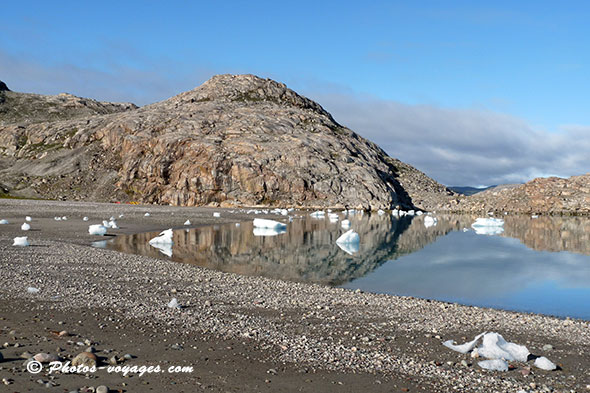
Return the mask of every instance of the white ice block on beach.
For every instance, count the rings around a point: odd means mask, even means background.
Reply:
[[[471,341],[463,344],[458,345],[454,344],[454,340],[448,340],[444,342],[443,343],[444,346],[458,352],[465,354],[472,350],[477,344],[480,339],[486,333],[482,333],[474,338],[475,339]]]
[[[28,238],[25,236],[23,237],[15,237],[13,240],[13,246],[23,246],[21,247],[29,246]]]
[[[486,369],[492,371],[508,371],[508,364],[505,360],[499,359],[493,359],[491,360],[486,360],[478,362],[478,364],[481,368]]]
[[[30,230],[30,228],[31,228],[29,224],[25,222],[21,226],[21,230],[26,231]]]
[[[181,307],[176,298],[173,298],[168,304],[167,306],[170,308],[176,309],[180,309]]]
[[[552,371],[556,369],[557,367],[556,365],[547,358],[545,357],[540,357],[536,359],[535,358],[534,366],[535,366],[540,369],[548,371]]]
[[[491,332],[481,334],[475,337],[473,341],[460,345],[454,345],[452,340],[445,341],[443,345],[453,350],[463,353],[469,352],[476,346],[478,341],[482,338],[482,344],[477,349],[478,355],[490,359],[501,359],[509,361],[515,361],[526,362],[530,353],[528,349],[525,346],[509,342],[508,342],[498,333]]]
[[[88,230],[89,234],[93,235],[97,235],[102,236],[107,233],[107,227],[104,226],[100,224],[93,224],[95,225],[90,225]]]

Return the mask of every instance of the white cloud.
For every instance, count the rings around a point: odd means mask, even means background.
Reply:
[[[503,114],[480,110],[442,108],[430,105],[408,105],[397,102],[357,96],[349,93],[329,93],[325,92],[309,95],[331,112],[337,121],[378,144],[392,156],[411,164],[442,183],[449,185],[485,185],[522,182],[530,180],[535,177],[553,175],[565,177],[590,172],[588,161],[590,154],[590,126],[571,125],[562,127],[557,134],[533,128],[521,119]]]

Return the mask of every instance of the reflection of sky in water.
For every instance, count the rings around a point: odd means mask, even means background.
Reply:
[[[345,232],[338,222],[331,223],[326,214],[326,219],[297,218],[280,233],[260,233],[249,220],[238,227],[234,224],[174,230],[174,245],[166,249],[156,249],[147,242],[159,233],[145,233],[119,237],[96,245],[125,252],[169,259],[223,271],[247,275],[258,275],[293,281],[313,282],[328,285],[336,285],[373,292],[404,295],[500,308],[590,319],[590,220],[586,218],[543,217],[533,220],[526,217],[505,217],[504,233],[490,236],[477,235],[473,230],[467,230],[476,218],[467,216],[439,216],[436,225],[427,226],[425,216],[396,219],[388,215],[350,215],[351,226],[361,237],[357,250],[336,245],[336,239]]]
[[[343,285],[346,288],[359,288],[366,291],[403,295],[500,308],[590,319],[590,256],[564,252],[535,251],[521,244],[519,240],[495,236],[479,236],[472,232],[452,232],[420,250],[384,264],[365,276]]]

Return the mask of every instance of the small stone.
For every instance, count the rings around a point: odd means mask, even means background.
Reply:
[[[464,360],[461,360],[461,365],[465,367],[468,367],[468,363]]]
[[[551,344],[547,344],[545,345],[541,348],[545,351],[549,351],[553,350],[553,346]]]
[[[85,352],[94,353],[96,352],[96,349],[92,346],[88,347],[85,351]]]
[[[107,386],[103,385],[101,385],[96,388],[96,393],[108,393],[109,390]]]
[[[23,352],[20,356],[20,358],[25,359],[29,359],[33,357],[33,354],[27,351]],[[1,354],[0,357],[1,359]]]
[[[87,352],[83,352],[79,354],[72,360],[72,365],[74,366],[78,366],[80,365],[88,367],[95,367],[97,364],[97,357],[93,353]]]
[[[110,365],[117,365],[118,363],[116,356],[113,356],[108,359],[109,366]]]
[[[210,307],[212,304],[210,300],[206,300],[204,304],[205,306]]]
[[[63,330],[59,332],[58,335],[58,336],[63,337],[69,336],[69,333],[65,330]]]
[[[133,359],[134,357],[133,355],[129,354],[125,354],[123,357],[124,359],[129,360]]]
[[[42,363],[48,363],[54,361],[58,361],[60,360],[59,356],[58,356],[54,354],[43,353],[39,353],[33,356],[34,360],[39,362]]]
[[[272,369],[268,369],[267,372],[267,374],[277,375],[277,373],[276,369],[270,368]]]
[[[177,343],[172,345],[171,344],[171,348],[175,350],[183,350],[183,346]]]

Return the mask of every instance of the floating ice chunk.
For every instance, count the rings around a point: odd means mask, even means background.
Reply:
[[[530,353],[525,346],[505,341],[501,335],[497,333],[486,333],[483,337],[483,343],[478,349],[479,355],[490,359],[502,359],[510,361],[513,360],[524,362],[526,362]]]
[[[174,244],[173,239],[172,241],[173,234],[173,230],[170,228],[160,233],[159,236],[152,238],[148,243],[152,245],[157,244]]]
[[[60,218],[64,221],[67,220],[67,216],[63,216]]]
[[[531,217],[532,219],[536,219],[540,216],[536,215],[532,215]]]
[[[13,246],[21,246],[26,247],[24,246],[29,246],[28,238],[25,236],[23,237],[15,237],[14,239]]]
[[[102,223],[102,225],[106,227],[107,228],[111,227],[110,226],[108,221],[107,220],[103,220]]]
[[[400,210],[398,214],[400,216],[398,217],[402,217],[408,214],[406,213],[408,212],[406,212],[402,210]]]
[[[391,211],[392,216],[400,217],[399,216],[399,210],[395,209]]]
[[[1,219],[0,221],[0,225],[10,224],[9,223],[9,222],[5,219]]]
[[[170,308],[176,309],[180,309],[181,307],[176,298],[173,298],[168,304],[167,306]]]
[[[107,233],[107,227],[103,226],[105,225],[96,224],[94,225],[90,225],[88,230],[89,234],[93,235],[97,235],[102,236]]]
[[[124,214],[121,214],[117,217],[121,218],[124,217]]]
[[[149,217],[150,215],[149,211],[148,213],[147,211],[144,215],[145,217]]]
[[[339,248],[345,252],[351,255],[353,255],[358,252],[359,252],[359,243],[336,243]]]
[[[354,215],[356,212],[356,210],[354,209],[348,209],[346,213],[350,215]]]
[[[346,219],[341,222],[341,227],[344,229],[349,229],[351,224],[350,225],[350,221],[347,219]]]
[[[381,209],[380,208],[377,212],[379,216],[386,214],[384,213],[386,212]]]
[[[339,237],[336,241],[337,244],[358,244],[360,241],[360,237],[354,230],[350,229]]]
[[[240,227],[241,224],[238,222],[239,223],[235,223],[235,225],[236,227]]]
[[[417,210],[416,215],[419,216],[423,215],[423,212],[422,211],[418,211]]]
[[[475,222],[472,224],[472,228],[481,227],[495,227],[502,226],[504,225],[504,221],[503,219],[495,218],[477,218]]]
[[[425,216],[424,221],[424,226],[427,228],[432,227],[437,225],[437,218],[436,218],[429,216]]]
[[[82,221],[83,220],[84,221],[88,221],[89,219],[87,216],[83,217]]]
[[[321,219],[325,218],[325,212],[323,211],[316,211],[310,214],[310,215],[312,218]]]
[[[499,359],[495,359],[491,360],[486,360],[478,362],[478,364],[481,368],[493,371],[508,371],[508,364],[505,360]]]
[[[504,232],[504,228],[499,226],[500,227],[495,227],[491,226],[489,227],[475,227],[474,230],[476,234],[481,235],[488,235],[490,236],[502,234]]]
[[[119,228],[115,220],[111,220],[110,222],[109,220],[108,226],[113,229],[119,229]]]
[[[28,293],[31,294],[35,294],[39,293],[40,290],[38,288],[32,287],[28,287],[27,290]]]
[[[213,215],[213,217],[219,218],[220,217],[220,213],[218,212],[214,212]]]
[[[488,212],[487,214],[488,216],[492,216],[495,214],[492,212]]]
[[[481,337],[483,337],[485,333],[483,333],[473,338],[475,339],[471,341],[460,345],[455,345],[453,340],[450,340],[443,342],[443,345],[455,351],[465,354],[472,350],[477,344]]]
[[[21,230],[26,231],[30,230],[31,226],[27,223],[26,222],[21,225]]]
[[[32,221],[32,218],[30,216],[26,216],[25,219],[25,221],[30,222]]]
[[[191,224],[190,220],[187,219],[184,223],[184,225],[191,225]]]
[[[255,227],[254,226],[253,231],[254,236],[276,236],[287,232],[285,227],[269,228],[263,228]]]
[[[339,215],[335,213],[328,213],[328,215],[330,222],[334,223],[339,221]]]
[[[277,229],[281,228],[285,228],[288,226],[285,224],[277,221],[266,219],[254,219],[253,223],[254,227],[259,228]]]
[[[555,370],[557,367],[555,364],[545,357],[540,357],[535,359],[534,366],[535,366],[540,369],[544,370],[551,371]]]
[[[405,213],[408,215],[412,216],[416,213],[415,212],[414,210],[410,210]]]
[[[150,245],[155,248],[161,253],[169,257],[172,257],[173,253],[172,248],[172,243],[151,243]]]
[[[61,221],[61,217],[54,217],[54,220],[57,221]]]

